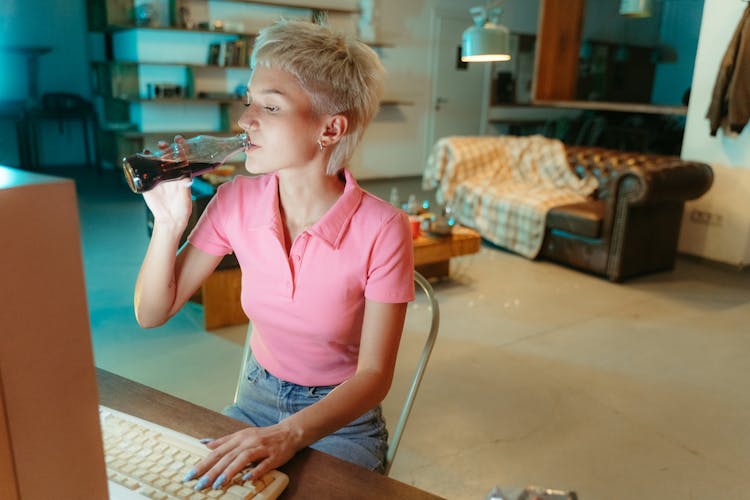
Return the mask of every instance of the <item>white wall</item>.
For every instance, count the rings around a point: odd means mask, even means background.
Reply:
[[[424,139],[427,128],[427,112],[429,108],[431,83],[429,62],[430,46],[429,1],[421,0],[402,2],[389,0],[375,2],[375,39],[389,46],[377,50],[388,74],[385,91],[386,97],[411,102],[411,105],[389,106],[382,107],[380,112],[366,132],[362,145],[352,162],[352,171],[360,178],[394,177],[420,174],[425,160]]]
[[[750,126],[745,127],[741,135],[731,138],[720,131],[715,138],[709,135],[709,123],[705,117],[710,101],[719,66],[742,13],[748,3],[737,0],[705,0],[690,102],[681,156],[685,159],[704,161],[712,165],[715,176],[714,184],[710,191],[700,199],[687,204],[678,248],[682,252],[738,266],[750,264],[750,165]]]
[[[429,149],[428,133],[433,99],[432,92],[432,10],[465,16],[467,28],[472,22],[468,8],[485,3],[477,0],[375,0],[376,39],[390,45],[380,51],[381,59],[388,72],[386,97],[410,101],[411,105],[383,107],[379,115],[369,127],[359,152],[353,160],[353,171],[360,178],[392,177],[421,175]],[[504,2],[502,21],[512,31],[526,33],[536,33],[540,0],[526,0],[522,2]],[[481,92],[476,94],[476,99],[483,99]],[[482,119],[478,115],[477,124]]]

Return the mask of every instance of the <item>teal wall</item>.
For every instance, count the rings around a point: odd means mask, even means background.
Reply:
[[[0,4],[0,46],[23,47],[51,47],[51,51],[38,59],[38,86],[40,95],[46,92],[70,92],[89,98],[91,94],[88,66],[86,15],[84,0],[3,0]],[[83,137],[80,125],[73,124],[46,123],[40,128],[41,142],[40,160],[44,166],[83,163],[85,159],[82,142]],[[22,101],[27,99],[27,59],[22,55],[0,50],[0,101]],[[14,123],[7,118],[0,121],[0,164],[19,166]]]

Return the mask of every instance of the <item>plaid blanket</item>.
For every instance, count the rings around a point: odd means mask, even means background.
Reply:
[[[520,137],[511,136],[489,137],[448,137],[438,140],[432,150],[423,174],[423,189],[436,189],[436,200],[451,207],[458,223],[477,229],[484,238],[502,247],[532,259],[538,255],[543,241],[546,215],[552,207],[584,201],[597,187],[596,180],[590,177],[579,179],[568,166],[564,146],[560,141],[537,135]]]

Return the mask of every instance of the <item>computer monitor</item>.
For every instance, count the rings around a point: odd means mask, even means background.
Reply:
[[[107,484],[98,413],[98,396],[86,298],[75,187],[72,181],[0,166],[0,498],[9,500],[88,499],[107,499]]]

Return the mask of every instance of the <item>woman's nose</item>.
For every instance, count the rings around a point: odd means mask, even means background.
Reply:
[[[245,109],[238,120],[238,124],[241,128],[245,129],[249,129],[255,125],[256,121],[254,115],[253,107],[252,105],[245,108]]]

